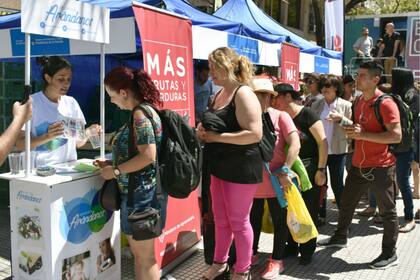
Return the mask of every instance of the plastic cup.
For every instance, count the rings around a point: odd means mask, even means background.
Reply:
[[[20,153],[11,153],[8,155],[8,159],[10,171],[11,174],[19,174],[20,170],[22,170],[22,158]]]
[[[100,147],[100,137],[98,129],[94,127],[89,127],[91,128],[86,129],[86,134],[91,144],[93,149],[96,149]]]
[[[37,166],[36,164],[37,160],[37,152],[35,151],[31,151],[30,154],[30,172],[34,171]],[[26,163],[25,156],[25,152],[22,152],[21,154],[21,158],[23,170],[26,170]]]

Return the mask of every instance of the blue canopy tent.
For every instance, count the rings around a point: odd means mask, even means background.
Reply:
[[[263,11],[251,0],[229,0],[213,14],[216,16],[229,20],[243,23],[246,26],[253,30],[263,33],[286,36],[289,38],[289,42],[299,47],[303,53],[308,53],[308,54],[324,56],[330,58],[341,59],[341,54],[342,53],[324,49],[311,43],[290,31],[281,25],[269,16]]]
[[[266,32],[262,32],[248,28],[241,23],[231,21],[215,16],[207,14],[195,8],[186,0],[138,0],[137,2],[157,7],[160,7],[169,11],[188,17],[192,20],[193,25],[245,36],[271,43],[280,43],[288,40],[287,35],[270,34]],[[109,8],[111,11],[111,18],[133,17],[132,1],[128,0],[80,0],[80,1]],[[0,17],[0,29],[15,28],[20,26],[20,13],[18,13]],[[136,44],[139,49],[141,44],[138,32],[136,35]]]
[[[207,14],[195,8],[186,0],[161,0],[165,5],[165,9],[172,12],[189,17],[192,21],[193,25],[197,25],[203,27],[224,31],[257,39],[267,42],[274,43],[279,43],[283,42],[287,40],[287,36],[274,34],[270,34],[265,32],[260,32],[256,30],[249,28],[241,23],[225,19],[212,15]],[[239,24],[236,30],[227,30],[224,26],[235,24]],[[222,25],[223,28],[220,28],[221,23]]]
[[[280,43],[288,39],[284,36],[265,34],[253,31],[239,23],[233,22],[204,13],[196,9],[186,1],[182,0],[139,0],[138,2],[164,8],[169,11],[189,17],[194,25],[245,36],[252,37],[265,41]],[[92,102],[96,95],[99,78],[99,55],[79,55],[77,56],[66,56],[72,65],[74,74],[73,81],[69,94],[75,97],[79,102],[83,111],[88,115],[96,116],[98,115],[92,107]],[[107,54],[106,59],[106,69],[111,69],[116,66],[121,65],[125,65],[138,68],[142,66],[139,57],[139,52],[141,52],[141,45],[140,36],[136,27],[136,42],[137,52],[132,54]],[[132,1],[128,0],[80,0],[111,9],[111,18],[120,18],[133,17]],[[0,17],[0,29],[20,28],[20,13]],[[32,77],[38,81],[37,86],[42,80],[40,70],[35,62],[35,58],[32,58]],[[24,58],[14,58],[10,59],[3,59],[0,61],[10,61],[21,62]]]

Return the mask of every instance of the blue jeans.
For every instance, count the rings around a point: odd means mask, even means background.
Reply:
[[[344,186],[343,180],[344,176],[344,171],[346,160],[346,155],[348,154],[330,154],[332,155],[328,155],[328,157],[327,164],[330,176],[331,185],[336,201],[338,207],[340,207],[340,201]]]
[[[133,202],[133,206],[127,206],[128,194],[121,191],[121,200],[120,219],[121,231],[127,235],[132,235],[133,233],[131,224],[128,221],[128,217],[131,213],[136,212],[140,212],[144,211],[147,207],[152,207],[156,209],[161,209],[161,216],[163,227],[165,226],[166,218],[166,212],[168,196],[163,190],[163,197],[162,201],[158,201],[156,194],[156,186],[149,188],[144,188],[144,184],[140,183],[141,185],[134,190]]]
[[[413,209],[413,197],[412,192],[409,181],[411,172],[411,163],[413,160],[413,151],[407,151],[409,152],[404,152],[396,154],[396,177],[399,188],[403,199],[404,205],[404,216],[405,220],[409,221],[413,220],[414,216]]]

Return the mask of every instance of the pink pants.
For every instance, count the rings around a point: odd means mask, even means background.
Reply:
[[[214,262],[221,263],[225,263],[228,258],[229,249],[231,245],[233,238],[235,239],[236,257],[235,271],[241,273],[249,270],[251,263],[253,239],[253,232],[249,217],[253,199],[259,184],[240,184],[228,182],[211,175],[211,185],[212,207],[215,223],[215,247]]]

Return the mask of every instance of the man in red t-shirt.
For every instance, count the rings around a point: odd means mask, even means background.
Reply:
[[[351,169],[350,169],[342,195],[337,229],[334,235],[329,239],[319,242],[319,245],[327,247],[346,247],[348,230],[350,225],[357,205],[362,195],[369,188],[373,191],[378,203],[379,213],[383,220],[384,231],[382,245],[382,253],[368,265],[373,269],[382,269],[397,265],[396,246],[398,234],[398,219],[396,211],[395,194],[393,180],[396,159],[388,148],[388,144],[401,142],[401,131],[399,111],[394,101],[390,98],[384,99],[380,106],[380,113],[384,121],[386,132],[382,128],[375,115],[373,105],[377,98],[383,93],[376,88],[383,72],[382,66],[373,61],[368,61],[360,65],[356,82],[357,88],[364,93],[356,103],[354,113],[354,124],[349,120],[342,117],[341,123],[346,131],[347,137],[355,140],[355,146]]]

